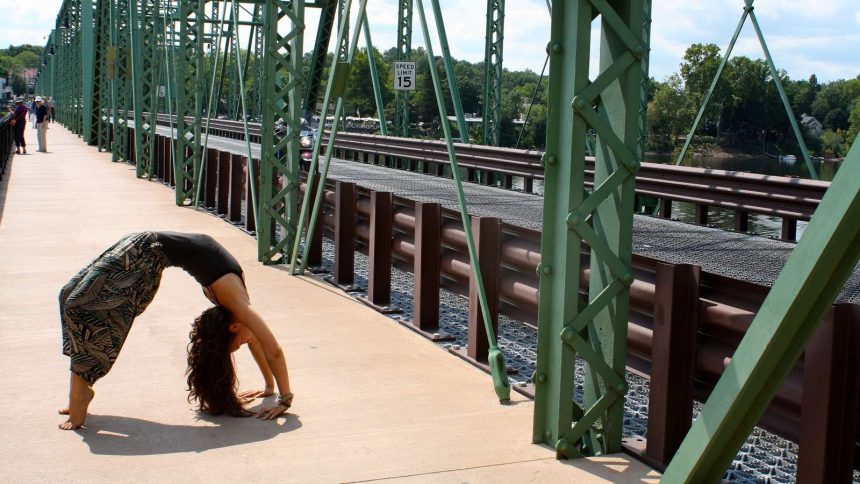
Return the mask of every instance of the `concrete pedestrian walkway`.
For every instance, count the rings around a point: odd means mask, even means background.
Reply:
[[[656,482],[658,475],[625,455],[558,462],[552,449],[530,443],[533,403],[514,392],[511,406],[498,405],[490,377],[337,290],[314,279],[292,277],[282,268],[258,264],[253,238],[211,214],[175,206],[170,188],[135,178],[132,166],[111,163],[111,153],[101,153],[55,123],[48,132],[49,153],[14,157],[0,189],[0,364],[5,371],[0,394],[0,480],[6,482],[325,482],[385,481],[407,482]],[[200,416],[186,400],[185,363],[190,322],[209,305],[196,282],[179,269],[166,270],[155,302],[137,319],[113,371],[95,385],[96,393],[85,428],[75,432],[59,431],[57,409],[66,404],[69,359],[62,355],[57,306],[58,289],[78,270],[125,233],[146,230],[171,230],[208,233],[225,245],[243,265],[251,298],[270,325],[286,353],[296,399],[289,415],[276,421]],[[257,388],[262,382],[249,353],[243,349],[236,357],[241,389]],[[35,150],[35,132],[27,129],[28,140]]]

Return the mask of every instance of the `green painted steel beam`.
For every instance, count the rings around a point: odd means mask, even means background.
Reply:
[[[500,126],[501,92],[503,68],[503,52],[505,0],[488,0],[486,14],[485,52],[484,65],[483,129],[484,145],[499,146]]]
[[[854,140],[853,145],[815,212],[801,239],[794,249],[720,379],[662,478],[665,483],[697,483],[718,482],[789,372],[860,258],[860,171],[860,138]]]
[[[95,75],[96,71],[96,18],[94,10],[93,0],[81,0],[80,34],[81,56],[81,112],[82,134],[83,141],[89,144],[97,144],[98,138],[98,121],[97,116],[98,100],[94,99],[98,94]],[[84,90],[84,86],[89,87]]]
[[[293,0],[289,2],[266,0],[263,17],[265,53],[262,60],[265,64],[263,92],[263,108],[261,128],[260,184],[259,197],[256,209],[256,225],[259,260],[267,264],[288,262],[285,252],[287,247],[296,239],[299,177],[299,145],[301,130],[303,88],[305,80],[302,63],[305,4],[304,0]],[[275,123],[282,119],[287,128],[282,138],[276,139],[274,132]],[[279,22],[287,26],[288,30],[282,36],[278,28]]]
[[[154,175],[154,144],[156,124],[151,114],[158,112],[156,102],[156,72],[161,66],[156,52],[159,41],[155,20],[160,0],[128,0],[130,17],[132,93],[135,126],[134,133],[136,176],[150,178]]]
[[[203,50],[205,2],[201,0],[183,0],[178,3],[179,43],[176,59],[175,81],[176,111],[176,135],[174,147],[175,203],[180,206],[193,201],[197,191],[195,174],[199,172],[202,163],[201,134],[201,123],[205,83],[203,59]]]
[[[634,278],[631,268],[634,179],[644,153],[645,89],[650,32],[650,2],[639,0],[582,0],[553,4],[551,26],[547,142],[544,158],[545,174],[544,217],[541,254],[538,349],[533,440],[553,446],[561,458],[620,452],[625,389],[626,332],[629,309],[629,287]],[[596,131],[598,141],[593,190],[587,194],[584,183],[586,138],[589,127]],[[588,78],[592,19],[601,16],[600,73],[593,81]],[[580,252],[586,242],[590,248],[590,277],[587,302],[579,299]],[[574,368],[577,354],[585,361],[586,375],[583,406],[573,400]]]
[[[325,186],[334,150],[334,143],[339,129],[344,102],[343,98],[345,85],[337,79],[347,80],[350,62],[339,62],[335,56],[329,70],[323,104],[323,114],[328,110],[324,107],[334,102],[335,106],[333,121],[328,139],[324,161],[320,170],[319,158],[322,145],[322,135],[316,138],[307,177],[307,186]],[[290,271],[291,275],[302,275],[307,267],[308,241],[313,240],[322,209],[324,190],[316,190],[313,201],[303,202],[297,225],[297,234],[293,241],[290,259],[291,264]],[[359,31],[366,15],[367,0],[360,0],[355,36],[348,51],[347,61],[352,61]],[[337,45],[342,45],[347,36],[348,24],[342,22],[338,29]],[[347,0],[344,9],[344,15],[348,18],[351,10],[352,0]],[[306,242],[302,253],[302,231]],[[305,231],[305,221],[309,222]],[[316,177],[319,170],[319,179]],[[320,123],[324,123],[323,117]]]
[[[131,160],[131,145],[129,141],[129,132],[128,118],[133,106],[132,102],[130,58],[130,31],[128,4],[126,0],[111,0],[111,42],[114,53],[114,61],[115,71],[112,86],[112,95],[114,99],[113,117],[114,121],[113,127],[114,131],[113,138],[112,155],[113,161],[127,162]]]
[[[398,61],[407,61],[411,60],[412,26],[413,0],[398,0],[397,35],[396,49]],[[404,137],[409,137],[409,123],[410,115],[409,96],[408,91],[400,90],[396,90],[395,94],[393,127],[395,136]]]
[[[109,72],[113,66],[109,57],[110,39],[110,0],[97,0],[95,16],[95,28],[93,74],[93,84],[91,106],[88,113],[92,134],[91,142],[97,146],[99,151],[105,151],[109,149],[110,131],[110,123],[107,117],[111,101],[110,79]]]
[[[304,115],[308,120],[315,111],[322,84],[322,78],[335,17],[336,10],[338,6],[337,0],[323,0],[319,2],[320,14],[317,29],[317,34],[309,68],[306,76],[307,82],[302,104],[304,111]]]
[[[384,105],[381,86],[376,59],[376,53],[371,38],[371,33],[368,20],[366,16],[362,26],[367,48],[369,69],[374,93],[374,97],[377,110],[376,112],[380,127],[380,131],[383,136],[388,136],[388,129],[384,109]]]
[[[460,140],[464,143],[469,143],[469,131],[466,122],[452,60],[444,24],[441,8],[438,0],[431,0],[434,19],[439,35],[439,40],[449,88],[458,128]],[[447,123],[447,115],[441,119],[441,123]],[[435,70],[435,62],[430,68]]]

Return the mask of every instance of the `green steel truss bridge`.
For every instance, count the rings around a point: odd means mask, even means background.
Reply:
[[[244,122],[246,141],[249,120],[259,123],[260,154],[254,157],[248,140],[249,177],[258,177],[260,184],[250,183],[250,208],[257,222],[258,258],[264,264],[288,264],[293,274],[303,273],[307,264],[303,241],[313,238],[323,190],[299,208],[299,157],[303,117],[334,115],[327,143],[334,141],[342,123],[345,88],[360,38],[373,53],[366,0],[230,0],[66,0],[58,13],[39,72],[35,92],[55,98],[57,120],[88,142],[112,153],[113,160],[134,163],[137,177],[151,179],[156,175],[156,112],[170,116],[173,133],[169,147],[177,205],[199,204],[208,140],[208,124],[216,112]],[[541,250],[538,349],[532,441],[553,447],[561,459],[621,452],[625,392],[626,331],[630,308],[634,185],[643,157],[651,15],[651,0],[572,0],[547,4],[552,19],[546,51],[549,67],[546,153],[541,160],[545,175]],[[856,142],[826,193],[813,218],[710,397],[665,470],[665,482],[717,482],[805,346],[860,257],[860,143]],[[435,67],[432,41],[440,45],[445,71],[431,70],[441,120],[449,117],[444,99],[452,99],[458,132],[467,133],[438,0],[398,0],[396,15],[398,56],[408,61],[415,29],[423,36],[428,58]],[[483,138],[497,144],[504,40],[504,0],[487,0]],[[498,399],[505,404],[510,388],[489,316],[450,124],[443,123],[470,258],[488,336],[489,362]],[[409,136],[408,90],[397,90],[391,134],[383,116],[378,75],[371,55],[371,70],[383,135]],[[333,149],[317,136],[308,187],[316,176],[326,179]],[[575,358],[582,358],[587,366],[583,403],[573,402]],[[597,18],[600,28],[598,76],[590,78],[591,28]],[[745,0],[738,31],[748,17],[753,23],[771,68],[775,69],[754,15],[753,0]],[[585,184],[588,133],[596,133],[593,187]],[[313,8],[319,15],[316,38],[305,39],[306,13]],[[589,252],[591,279],[580,288],[581,251]],[[447,76],[449,92],[442,92],[442,75]],[[428,16],[433,14],[436,28],[429,29]],[[305,51],[311,51],[309,64],[302,62]],[[225,84],[240,87],[227,93]],[[821,452],[845,452],[824,447]]]

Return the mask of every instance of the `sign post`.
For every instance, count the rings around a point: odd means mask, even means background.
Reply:
[[[394,64],[394,70],[393,81],[395,90],[410,91],[414,91],[416,83],[416,66],[415,62],[405,61],[396,61]]]

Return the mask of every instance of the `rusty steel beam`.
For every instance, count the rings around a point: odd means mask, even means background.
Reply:
[[[801,409],[797,480],[801,483],[851,482],[853,478],[855,445],[858,421],[857,414],[860,385],[860,354],[857,350],[860,345],[860,306],[851,304],[837,304],[828,318],[820,326],[805,350],[804,360],[803,399]]]
[[[440,261],[441,249],[440,227],[441,223],[441,206],[437,203],[415,203],[414,246],[414,297],[413,324],[423,332],[432,333],[438,331],[439,313],[439,293],[441,273]]]
[[[332,282],[346,290],[354,290],[354,265],[356,211],[356,185],[352,183],[338,181],[336,183],[335,226],[335,242],[334,271],[332,275]]]
[[[391,249],[393,221],[393,193],[387,192],[371,191],[370,196],[370,210],[369,245],[368,290],[367,299],[372,305],[383,310],[391,305],[391,278],[392,256]]]
[[[698,323],[700,268],[689,264],[675,264],[657,263],[656,268],[656,277],[653,302],[654,306],[653,337],[650,347],[651,353],[649,408],[646,455],[662,469],[670,462],[690,427],[692,415]]]
[[[478,255],[478,262],[481,267],[481,272],[488,303],[488,310],[494,333],[498,334],[498,324],[501,258],[501,220],[494,217],[472,217],[472,228]],[[483,315],[478,301],[477,286],[467,260],[464,265],[469,274],[468,337],[467,354],[469,358],[482,363],[487,362],[489,347],[486,330],[483,323]]]
[[[218,151],[218,157],[217,180],[216,205],[216,213],[222,216],[227,216],[229,201],[230,173],[230,153]]]

